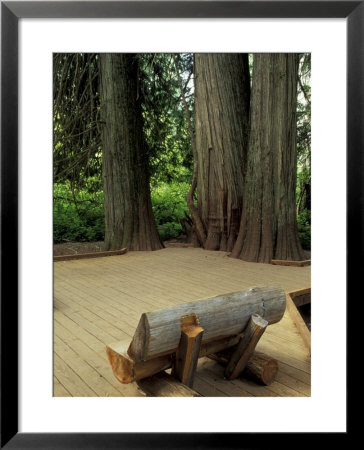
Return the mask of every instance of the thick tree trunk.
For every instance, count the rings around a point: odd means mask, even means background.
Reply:
[[[150,195],[147,154],[146,144],[143,137],[141,107],[138,98],[138,68],[136,56],[132,54],[100,54],[100,90],[102,119],[104,123],[102,131],[103,175],[105,222],[105,250],[113,250],[125,247],[129,250],[156,250],[163,247],[158,234],[153,214]]]
[[[303,260],[304,256],[298,236],[296,217],[296,205],[295,201],[296,189],[296,107],[298,58],[297,54],[255,54],[254,58],[251,112],[251,125],[244,194],[244,205],[239,234],[231,256],[248,261],[270,263],[272,259],[287,260]]]
[[[198,210],[199,216],[205,229],[206,238],[204,245],[205,249],[231,251],[238,234],[242,206],[244,169],[248,140],[250,88],[248,58],[248,54],[195,54],[195,76],[196,90],[195,105],[196,123],[195,130],[198,173],[197,184]]]

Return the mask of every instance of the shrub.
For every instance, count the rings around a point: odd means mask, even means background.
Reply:
[[[182,183],[172,182],[170,183],[161,183],[153,189],[151,193],[153,210],[159,234],[162,240],[172,239],[178,237],[182,232],[182,227],[179,220],[184,217],[184,211],[188,210],[185,197],[189,189],[189,183]]]
[[[85,183],[85,187],[73,192],[69,183],[54,184],[53,223],[54,243],[60,243],[66,241],[86,242],[104,240],[104,225],[103,194],[100,189],[94,189],[95,185],[91,179]],[[161,183],[152,190],[152,205],[158,230],[162,241],[178,237],[182,231],[182,227],[180,223],[180,218],[184,217],[184,211],[188,209],[186,203],[185,196],[189,188],[188,183]]]
[[[310,250],[311,248],[311,211],[306,209],[305,208],[297,217],[298,232],[302,248],[305,250]]]
[[[102,192],[98,191],[99,192],[89,193],[87,186],[81,190],[73,193],[68,183],[54,185],[53,220],[53,229],[54,243],[58,243],[66,241],[75,241],[82,242],[104,240],[104,217]]]

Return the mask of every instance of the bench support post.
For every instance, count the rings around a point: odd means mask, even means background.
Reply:
[[[225,378],[232,380],[236,378],[244,371],[249,359],[253,353],[258,342],[265,330],[268,324],[269,323],[259,315],[255,314],[251,316],[243,335],[230,359],[225,371]]]
[[[204,329],[199,324],[199,320],[196,314],[190,314],[192,315],[185,316],[181,318],[181,338],[175,357],[172,369],[172,376],[173,376],[184,384],[191,388],[193,387],[194,375],[196,370],[202,339]]]
[[[255,351],[249,359],[245,368],[242,374],[243,378],[248,378],[260,384],[269,385],[275,380],[278,370],[278,361],[275,359],[261,352],[257,352]],[[235,348],[228,348],[223,351],[208,355],[209,359],[216,361],[226,367]]]

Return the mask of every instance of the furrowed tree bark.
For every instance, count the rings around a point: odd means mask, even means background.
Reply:
[[[296,219],[296,167],[297,163],[296,148],[296,108],[298,65],[298,54],[255,54],[254,58],[251,109],[251,124],[244,193],[244,205],[238,238],[233,249],[231,256],[254,262],[270,263],[272,259],[283,260],[304,260],[304,254],[299,240]]]
[[[244,170],[248,141],[250,86],[248,59],[248,54],[195,54],[195,110],[196,124],[195,128],[197,164],[198,168],[197,183],[198,214],[201,219],[206,234],[204,248],[211,250],[231,251],[238,234],[242,207]]]
[[[100,91],[102,120],[104,124],[102,128],[103,183],[104,193],[105,227],[105,250],[115,250],[125,247],[129,250],[156,250],[163,247],[159,237],[154,218],[150,195],[147,151],[147,147],[143,136],[141,107],[138,95],[138,65],[136,55],[132,54],[114,54],[100,53]]]

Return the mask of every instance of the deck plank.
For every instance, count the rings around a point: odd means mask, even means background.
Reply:
[[[98,379],[98,386],[100,382],[99,378],[102,378],[112,386],[116,391],[109,389],[109,396],[141,396],[141,393],[134,384],[124,386],[120,384],[109,369],[106,354],[105,352],[101,353],[97,353],[92,347],[88,347],[84,342],[74,336],[65,328],[61,325],[56,326],[57,346],[65,344],[74,351],[75,354],[78,355],[77,359],[84,360],[93,370],[92,377]]]
[[[82,378],[75,371],[70,368],[66,362],[54,351],[54,372],[62,384],[69,393],[74,397],[93,397],[98,395],[82,380]],[[56,395],[56,391],[54,388],[54,396]]]
[[[58,379],[58,378],[54,376],[53,383],[53,396],[58,397],[67,397],[71,396],[70,392],[66,389]]]
[[[135,385],[123,385],[114,379],[105,354],[105,345],[116,340],[131,339],[141,314],[146,312],[260,285],[279,284],[287,293],[310,286],[310,267],[291,267],[249,263],[231,258],[224,252],[215,252],[194,248],[169,248],[153,252],[129,252],[121,256],[63,261],[54,263],[54,396],[138,396],[142,395]],[[227,381],[223,379],[223,369],[215,362],[203,357],[199,362],[194,388],[206,396],[310,396],[310,359],[301,336],[287,312],[280,322],[269,327],[258,344],[257,350],[267,353],[278,360],[280,368],[276,381],[270,386],[260,386],[248,380],[242,379]]]
[[[72,370],[95,392],[96,396],[104,397],[115,396],[120,396],[118,392],[107,380],[100,377],[100,373],[81,357],[70,347],[66,343],[56,336],[54,338],[54,351],[61,359],[65,360]]]

